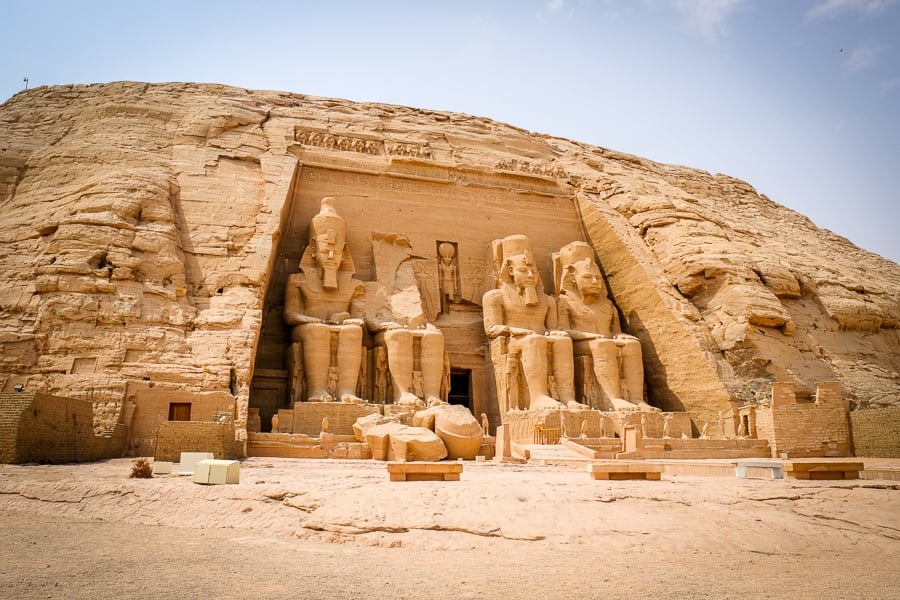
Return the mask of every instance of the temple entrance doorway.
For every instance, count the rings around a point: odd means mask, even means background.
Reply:
[[[453,368],[450,374],[450,390],[448,396],[448,403],[460,405],[467,407],[470,411],[474,410],[472,403],[472,394],[471,387],[472,374],[470,369],[461,369]]]

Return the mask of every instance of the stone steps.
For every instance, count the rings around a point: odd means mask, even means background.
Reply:
[[[563,445],[520,444],[519,446],[529,463],[549,465],[582,465],[590,462],[591,459],[570,449]]]

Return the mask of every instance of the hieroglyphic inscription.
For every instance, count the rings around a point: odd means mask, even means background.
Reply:
[[[459,171],[421,165],[404,165],[402,171],[398,172],[393,169],[397,166],[392,164],[392,170],[386,175],[396,175],[389,178],[378,177],[375,173],[371,173],[331,170],[325,170],[329,167],[344,168],[333,160],[329,159],[327,164],[316,164],[313,160],[305,163],[309,168],[319,166],[323,169],[304,168],[301,172],[302,181],[323,184],[358,186],[380,191],[437,194],[461,200],[484,201],[492,202],[501,198],[498,194],[486,191],[474,191],[469,186],[484,186],[484,188],[505,188],[528,191],[543,195],[568,195],[554,185],[542,184],[540,180],[535,180],[536,185],[529,185],[518,178],[511,182],[506,182],[490,174],[471,171]],[[358,171],[365,170],[359,165],[347,162],[346,167],[354,167]],[[525,198],[516,202],[528,202]],[[448,187],[446,183],[457,184]],[[408,179],[404,175],[417,178]],[[435,181],[422,181],[427,178]]]
[[[461,290],[462,298],[474,304],[480,305],[485,289],[483,261],[476,258],[471,258],[465,261],[461,269],[462,279],[461,284],[462,288]]]
[[[477,202],[492,203],[501,202],[503,198],[500,193],[476,190],[470,188],[450,186],[442,182],[433,182],[405,179],[397,177],[382,177],[359,173],[303,168],[301,172],[301,181],[313,184],[349,186],[382,192],[401,193],[436,196],[447,198]]]

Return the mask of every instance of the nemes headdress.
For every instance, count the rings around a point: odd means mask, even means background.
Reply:
[[[580,241],[574,241],[561,248],[559,252],[553,254],[554,280],[556,294],[562,293],[565,287],[564,283],[566,276],[576,264],[586,261],[594,262],[595,254],[593,248],[587,243]]]
[[[339,215],[334,207],[334,197],[325,197],[321,200],[320,211],[311,219],[310,230],[310,242],[302,258],[301,265],[313,265],[312,252],[315,245],[315,240],[321,239],[322,236],[327,236],[329,241],[336,246],[344,249],[342,262],[339,269],[345,271],[355,272],[355,267],[349,253],[346,249],[347,226],[345,220]]]
[[[509,277],[507,273],[507,268],[515,259],[520,258],[524,263],[535,265],[530,239],[524,235],[517,234],[501,239],[493,241],[491,246],[492,252],[494,271],[496,275],[497,283],[508,281]],[[538,285],[540,288],[540,277],[538,274]]]

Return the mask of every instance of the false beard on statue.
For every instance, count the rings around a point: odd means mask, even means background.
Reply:
[[[338,288],[337,269],[325,267],[323,271],[323,288],[331,290]]]
[[[539,303],[538,295],[535,286],[526,286],[519,290],[519,294],[525,305],[526,306],[537,306]]]

